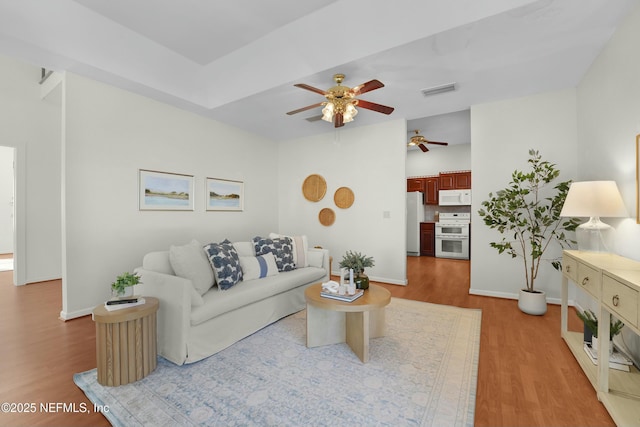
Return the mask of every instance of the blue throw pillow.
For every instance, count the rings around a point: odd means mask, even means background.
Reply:
[[[292,240],[288,237],[274,238],[274,239],[258,237],[254,237],[253,241],[255,250],[256,256],[263,255],[267,253],[271,253],[274,255],[278,271],[289,271],[294,270],[296,266],[294,261]]]
[[[216,282],[221,290],[229,289],[243,279],[243,275],[237,252],[233,245],[229,240],[225,239],[222,243],[212,243],[204,246],[205,252],[214,271]]]

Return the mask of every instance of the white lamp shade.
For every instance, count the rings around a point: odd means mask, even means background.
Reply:
[[[628,217],[627,211],[615,181],[585,181],[572,183],[564,203],[560,216],[565,217]]]

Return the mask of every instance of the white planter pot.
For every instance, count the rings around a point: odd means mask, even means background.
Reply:
[[[114,293],[116,297],[125,298],[134,296],[133,295],[133,286],[129,286],[124,288],[124,292],[122,294]]]
[[[598,342],[599,342],[598,338],[594,337],[592,337],[592,347],[594,351],[597,351],[598,349]],[[609,342],[609,354],[611,355],[613,352],[613,343],[611,339]]]
[[[520,290],[518,304],[519,309],[523,312],[527,314],[536,315],[542,315],[546,313],[547,309],[546,293],[543,291],[532,292],[528,292],[525,290]]]

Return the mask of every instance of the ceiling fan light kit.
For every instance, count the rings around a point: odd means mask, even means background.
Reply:
[[[407,144],[409,146],[417,146],[424,152],[428,152],[429,150],[425,144],[433,144],[437,145],[448,146],[448,143],[444,142],[431,141],[426,139],[425,137],[419,134],[420,130],[414,130],[415,134],[416,135],[412,136]]]
[[[327,101],[307,106],[287,113],[289,115],[296,114],[314,108],[322,106],[322,120],[329,122],[333,122],[336,128],[352,121],[358,113],[356,106],[385,114],[391,114],[395,108],[357,99],[355,97],[359,95],[385,86],[379,81],[374,79],[353,88],[348,87],[341,84],[345,78],[344,74],[335,74],[333,78],[337,85],[325,91],[305,84],[296,84],[294,86],[314,92],[325,96]]]

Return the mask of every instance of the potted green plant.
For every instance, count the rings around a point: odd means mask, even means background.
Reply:
[[[547,259],[557,270],[561,269],[560,258],[546,259],[542,257],[554,241],[564,249],[575,243],[565,231],[574,231],[579,224],[579,218],[561,218],[560,214],[569,189],[571,181],[563,181],[548,189],[561,174],[556,165],[542,159],[538,151],[530,149],[528,162],[531,170],[525,172],[514,170],[510,184],[504,189],[489,194],[489,199],[480,204],[484,207],[478,211],[485,225],[500,232],[503,236],[501,241],[489,244],[501,254],[506,253],[513,258],[520,257],[524,260],[525,286],[519,293],[519,308],[527,314],[540,315],[546,313],[546,295],[544,291],[536,290],[534,286],[542,261]]]
[[[368,289],[369,285],[369,278],[364,272],[365,267],[374,267],[374,259],[358,252],[347,251],[339,264],[340,267],[349,270],[353,270],[354,281],[358,289]]]
[[[124,272],[124,273],[116,277],[116,281],[111,284],[112,291],[119,297],[128,296],[133,295],[133,290],[132,286],[141,283],[139,274],[135,273]]]
[[[597,351],[598,345],[598,320],[595,314],[592,310],[586,310],[582,312],[576,310],[576,314],[583,322],[586,328],[591,332],[592,338],[591,344],[593,349]],[[609,340],[609,348],[610,354],[613,350],[613,338],[619,334],[624,326],[624,323],[618,319],[614,321],[612,317],[610,321]]]

